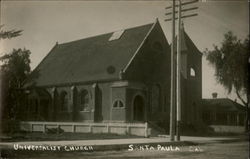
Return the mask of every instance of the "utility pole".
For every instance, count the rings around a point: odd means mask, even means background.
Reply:
[[[177,64],[176,62],[177,68],[177,86],[176,90],[177,94],[176,98],[177,112],[176,134],[176,140],[179,141],[180,141],[180,137],[181,119],[181,2],[182,4],[181,0],[179,0],[178,13],[178,28],[177,45]]]
[[[176,133],[176,140],[180,142],[181,126],[181,35],[183,27],[182,29],[181,27],[182,23],[182,19],[199,15],[197,13],[193,14],[186,15],[182,15],[183,12],[185,12],[198,9],[198,7],[194,7],[185,9],[182,9],[182,5],[183,6],[198,2],[198,0],[188,1],[183,3],[179,0],[179,4],[175,5],[175,0],[173,0],[173,5],[165,8],[167,9],[171,9],[172,7],[172,13],[169,12],[164,14],[167,16],[172,14],[172,18],[165,19],[165,21],[172,21],[172,35],[171,56],[171,89],[170,110],[170,140],[174,142],[175,131]],[[175,52],[175,20],[177,20],[178,19],[178,26],[177,47],[177,55]],[[178,7],[178,11],[175,11],[175,7]],[[175,17],[176,12],[177,14],[178,12],[178,18]],[[177,123],[176,121],[177,118]]]
[[[173,141],[174,141],[175,131],[175,65],[174,61],[175,57],[175,39],[175,0],[173,0],[172,9],[172,37],[171,54],[171,91],[170,96],[171,94],[170,101],[170,134],[170,140]]]

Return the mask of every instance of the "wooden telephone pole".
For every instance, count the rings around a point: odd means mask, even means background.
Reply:
[[[167,9],[171,9],[172,7],[172,12],[169,12],[165,14],[167,16],[172,14],[172,18],[165,19],[165,21],[172,21],[172,35],[171,56],[171,88],[170,109],[170,140],[174,142],[174,137],[176,133],[176,140],[180,142],[181,126],[181,39],[182,27],[181,29],[182,22],[182,18],[186,18],[195,16],[199,15],[197,13],[193,14],[186,15],[182,15],[183,12],[185,12],[198,9],[198,7],[194,7],[185,9],[182,9],[182,6],[198,2],[198,0],[189,1],[182,4],[182,0],[179,0],[179,2],[176,6],[175,0],[173,0],[172,6],[168,7],[165,8]],[[175,22],[178,19],[178,27],[177,46],[177,55],[175,52]],[[176,13],[178,13],[178,17],[177,19],[175,16]],[[178,11],[175,11],[175,7],[178,7]]]
[[[174,141],[175,127],[175,95],[176,97],[175,92],[175,61],[174,63],[175,59],[175,39],[174,41],[175,37],[175,0],[173,0],[172,11],[172,37],[171,54],[171,90],[170,107],[170,140],[173,141]]]

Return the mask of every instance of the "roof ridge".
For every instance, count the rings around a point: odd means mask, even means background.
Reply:
[[[152,25],[148,32],[147,33],[137,49],[127,64],[123,69],[122,72],[125,72],[126,71],[133,60],[143,45],[145,41],[149,35],[152,31],[154,27],[155,27],[158,22],[159,25],[159,22],[157,18],[154,23],[151,23]]]
[[[118,40],[114,42],[109,42],[108,39],[111,34],[108,33],[81,39],[60,44],[54,46],[54,49],[51,50],[35,69],[39,69],[39,78],[35,79],[35,85],[38,86],[60,85],[61,84],[83,82],[96,80],[110,80],[119,79],[119,71],[123,69],[134,54],[142,42],[149,31],[152,27],[154,23],[150,23],[138,26],[126,28],[123,37]],[[107,68],[111,65],[115,67],[115,72],[111,73],[107,72]]]
[[[115,30],[115,31],[103,33],[95,35],[87,36],[83,38],[76,40],[71,41],[59,44],[57,45],[63,45],[68,44],[79,41],[89,39],[96,37],[97,37],[110,34],[121,30],[125,30],[134,29],[140,27],[147,26],[148,25],[152,25],[155,23],[148,23],[146,24],[133,26],[133,27],[119,29]]]
[[[188,45],[187,42],[188,41],[193,45],[196,50],[196,52],[197,50],[199,54],[202,55],[204,55],[202,53],[194,43],[193,41],[187,33],[186,30],[183,30],[185,40],[186,38],[188,39],[186,40],[185,41],[186,45]],[[189,45],[189,47],[190,47],[190,46]]]

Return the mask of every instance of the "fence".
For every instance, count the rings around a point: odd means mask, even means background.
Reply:
[[[220,132],[235,133],[243,133],[245,129],[244,130],[244,126],[234,126],[220,125],[210,125],[210,127],[214,129],[215,132]]]
[[[61,128],[64,132],[81,133],[110,133],[132,135],[143,136],[147,137],[150,135],[151,129],[149,128],[147,123],[87,123],[67,122],[44,122],[32,121],[29,121],[25,122],[21,122],[20,124],[21,130],[32,132],[46,132],[46,129],[57,128],[57,129]]]

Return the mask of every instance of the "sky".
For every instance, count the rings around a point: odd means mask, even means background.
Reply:
[[[166,0],[156,1],[130,1],[104,1],[86,1],[82,0],[74,1],[59,0],[35,1],[31,1],[27,0],[23,1],[3,1],[1,3],[0,22],[6,30],[17,29],[23,30],[22,36],[8,40],[0,40],[0,55],[11,52],[13,48],[25,48],[31,50],[31,66],[33,70],[48,53],[56,43],[63,43],[118,30],[154,22],[157,17],[169,42],[171,44],[171,22],[165,22],[166,17],[165,13],[171,11],[164,8],[171,5],[171,1]],[[249,33],[249,10],[247,0],[232,0],[222,1],[203,0],[195,4],[189,5],[189,7],[198,6],[198,16],[184,19],[184,26],[185,30],[202,53],[206,48],[210,50],[213,49],[213,45],[220,45],[226,32],[231,31],[241,39],[245,39]],[[230,98],[234,100],[237,96],[234,94],[228,95],[226,90],[216,82],[214,75],[214,69],[206,60],[204,55],[202,61],[202,98],[211,98],[212,92],[217,92],[219,98]],[[189,12],[194,14],[194,11]]]

